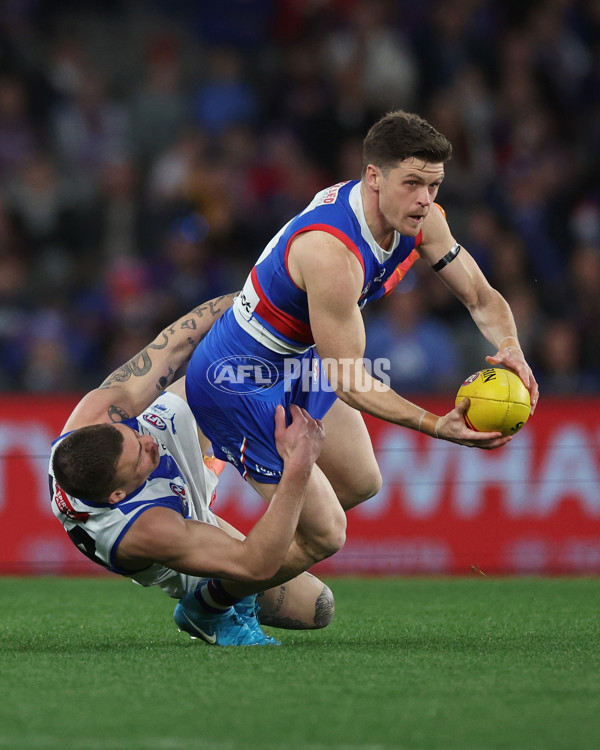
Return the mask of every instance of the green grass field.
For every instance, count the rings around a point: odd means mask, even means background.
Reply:
[[[214,648],[178,633],[171,618],[173,603],[158,590],[143,590],[121,579],[0,579],[0,691],[0,748],[15,750],[309,750],[414,750],[569,749],[600,749],[600,579],[495,579],[478,576],[467,579],[330,579],[337,601],[336,619],[327,630],[316,632],[271,631],[284,642],[281,648]]]

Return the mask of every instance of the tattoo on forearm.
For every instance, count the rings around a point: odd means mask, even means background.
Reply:
[[[237,292],[223,295],[200,306],[194,309],[192,313],[199,317],[203,317],[205,312],[208,310],[210,315],[213,317],[220,315],[223,311],[220,303],[224,300],[231,300],[239,293]]]
[[[101,384],[100,388],[109,388],[113,386],[117,383],[122,383],[127,381],[132,377],[140,377],[146,375],[150,370],[152,366],[152,362],[148,350],[151,349],[159,350],[164,348],[168,343],[168,338],[163,331],[164,339],[162,343],[153,343],[144,349],[120,368],[115,371]],[[170,376],[174,372],[170,370]]]
[[[171,368],[169,368],[169,373],[167,376],[163,376],[159,378],[158,382],[156,387],[159,392],[161,392],[172,382],[173,376],[175,371]]]
[[[152,367],[151,350],[162,350],[168,346],[172,337],[176,335],[177,329],[177,323],[164,329],[154,342],[150,344],[123,365],[108,376],[99,387],[105,389],[110,388],[119,383],[123,383],[134,377],[141,377],[148,374]],[[202,318],[207,310],[212,317],[218,317],[223,311],[221,304],[223,300],[233,299],[237,293],[222,296],[206,303],[194,309],[190,314]],[[170,367],[168,375],[159,377],[156,387],[157,391],[161,391],[170,384],[175,373]],[[179,323],[179,330],[188,329],[195,332],[198,328],[197,321],[192,317],[187,317]],[[186,339],[190,346],[190,355],[203,336],[197,339],[190,336]]]
[[[120,368],[115,371],[101,384],[100,388],[107,388],[111,387],[117,383],[122,383],[127,381],[132,377],[139,377],[147,374],[152,366],[152,362],[148,353],[148,346]],[[163,348],[154,346],[153,348]]]
[[[110,421],[114,423],[120,422],[130,418],[130,415],[121,407],[117,405],[113,404],[108,407],[107,411]]]
[[[218,304],[218,300],[215,304],[214,300],[209,302],[210,313],[213,317],[217,315],[221,312],[221,310]]]
[[[151,349],[160,350],[164,349],[169,343],[169,337],[165,331],[162,331],[159,335],[163,337],[163,342],[157,342],[155,341],[151,343],[143,350],[136,356],[139,357],[145,353],[147,353],[147,349]],[[171,329],[167,329],[172,336],[175,332],[173,328],[169,328]]]

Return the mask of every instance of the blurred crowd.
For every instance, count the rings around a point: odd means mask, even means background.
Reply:
[[[80,391],[97,386],[111,370],[144,346],[163,326],[208,298],[239,289],[265,242],[324,186],[360,176],[362,136],[383,113],[399,107],[425,116],[453,142],[454,154],[439,196],[457,240],[473,254],[488,277],[512,304],[524,348],[544,394],[600,393],[600,0],[221,0],[212,3],[183,0],[2,0],[0,15],[0,389],[36,392]],[[461,306],[431,271],[412,270],[394,294],[366,312],[369,356],[391,358],[393,385],[403,393],[451,392],[492,353]]]

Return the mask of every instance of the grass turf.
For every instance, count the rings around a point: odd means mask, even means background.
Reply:
[[[143,590],[121,579],[0,579],[0,749],[23,750],[391,750],[588,749],[600,748],[600,679],[599,622],[600,579],[492,579],[479,576],[467,579],[341,579],[329,581],[337,600],[336,619],[327,630],[315,632],[273,631],[283,642],[283,648],[214,648],[178,633],[171,618],[173,603],[158,590]]]

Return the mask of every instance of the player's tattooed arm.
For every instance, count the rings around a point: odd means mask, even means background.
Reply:
[[[102,388],[110,388],[117,384],[124,383],[133,377],[142,377],[148,375],[153,366],[150,350],[155,349],[163,349],[168,345],[168,340],[165,336],[163,347],[152,344],[145,348],[131,359],[108,376],[99,387]],[[171,383],[175,370],[169,366],[167,374],[158,377],[156,388],[161,391]],[[195,348],[194,344],[190,343],[191,351]]]
[[[110,404],[107,408],[107,412],[110,422],[117,423],[128,419],[132,416],[125,410],[120,406],[116,404]]]
[[[176,372],[191,356],[194,350],[218,317],[230,307],[236,294],[229,294],[211,300],[199,306],[166,328],[140,352],[118,368],[96,389],[87,393],[75,408],[64,427],[63,431],[76,429],[91,424],[120,422],[141,413],[174,380]]]
[[[150,378],[155,375],[154,393],[160,393],[171,383],[178,368],[188,360],[198,344],[206,334],[216,319],[232,304],[235,294],[228,294],[209,301],[199,306],[162,331],[153,342],[108,376],[99,387],[103,389],[121,385],[133,378]]]

